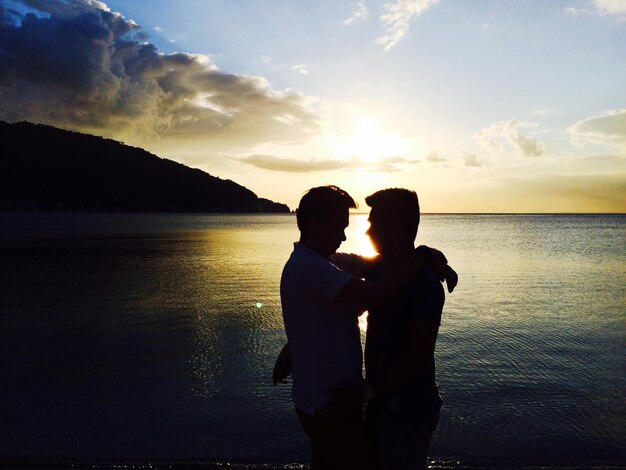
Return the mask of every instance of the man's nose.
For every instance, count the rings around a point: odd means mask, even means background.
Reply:
[[[345,231],[343,231],[342,234],[342,241],[346,241],[347,237],[346,239]]]

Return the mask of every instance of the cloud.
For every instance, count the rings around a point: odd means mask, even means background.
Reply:
[[[0,2],[0,30],[11,25],[16,22],[19,21],[20,15],[17,11],[11,8],[6,7],[3,2]]]
[[[253,155],[242,158],[234,159],[260,168],[273,171],[300,173],[307,173],[321,171],[344,170],[365,170],[381,172],[392,172],[399,171],[399,165],[419,163],[417,160],[412,160],[401,157],[391,157],[370,162],[355,158],[347,160],[301,160],[289,158],[280,158],[269,155]]]
[[[29,13],[16,20],[13,12],[0,8],[0,119],[12,122],[26,120],[108,136],[136,144],[159,137],[179,137],[255,143],[270,141],[292,141],[305,138],[318,130],[317,116],[310,108],[307,98],[295,92],[273,90],[263,77],[232,74],[219,70],[208,56],[184,53],[160,54],[137,24],[110,10],[104,3],[91,0],[28,0],[20,3],[28,10],[36,9],[40,14]]]
[[[531,177],[506,177],[492,182],[502,189],[504,201],[509,196],[518,195],[520,200],[525,197],[531,205],[525,210],[529,211],[543,212],[556,210],[575,211],[583,210],[588,211],[615,212],[626,213],[626,188],[624,184],[626,173],[616,174],[548,174]]]
[[[564,11],[568,14],[575,16],[577,16],[583,14],[590,14],[593,12],[590,10],[583,9],[572,7],[566,7]]]
[[[589,8],[583,8],[569,7],[565,9],[565,12],[572,15],[591,15],[610,16],[614,16],[620,19],[626,19],[626,2],[623,0],[592,0],[589,4]]]
[[[292,67],[292,71],[293,70],[303,75],[307,75],[310,73],[307,65],[305,64],[297,64]]]
[[[60,18],[69,18],[86,13],[94,9],[110,12],[110,10],[106,4],[97,0],[69,0],[65,1],[53,0],[23,0],[20,2],[19,0],[15,3],[21,3],[30,8],[50,15],[54,15]],[[114,15],[122,16],[117,13]]]
[[[468,152],[462,150],[461,152],[464,162],[465,166],[474,167],[481,167],[482,163],[479,162],[476,154]]]
[[[343,24],[350,25],[359,22],[366,21],[369,17],[369,11],[367,7],[364,2],[357,2],[354,7],[354,9],[348,18],[343,21]]]
[[[438,152],[434,151],[432,151],[425,155],[425,159],[428,161],[433,162],[441,162],[446,161],[446,159],[442,157],[439,156]]]
[[[375,41],[382,46],[387,52],[397,45],[400,40],[407,36],[411,23],[421,14],[429,8],[437,4],[440,0],[397,0],[393,3],[388,3],[384,5],[385,13],[380,18],[381,23],[386,32]]]
[[[562,155],[552,154],[538,165],[536,160],[525,160],[514,168],[509,167],[491,168],[487,171],[466,168],[466,174],[473,173],[472,177],[459,180],[453,186],[438,190],[437,202],[434,210],[444,212],[503,212],[550,213],[613,212],[626,213],[626,155],[608,154],[597,154],[584,157],[576,157],[569,153]]]
[[[533,138],[523,136],[518,132],[514,132],[509,135],[510,142],[519,150],[523,157],[537,157],[543,155],[545,152],[545,148],[542,143]]]
[[[595,9],[599,14],[604,15],[620,15],[618,16],[626,15],[626,2],[623,0],[593,0],[593,5]]]
[[[519,130],[520,127],[534,127],[534,124],[530,123],[521,122],[515,119],[497,122],[479,131],[475,137],[485,146],[495,153],[501,153],[506,150],[506,144],[510,145],[521,155],[525,157],[539,157],[545,153],[545,148],[543,144],[534,138],[522,135]]]
[[[606,145],[621,147],[626,147],[626,109],[619,109],[610,111],[602,115],[588,118],[578,122],[567,129],[567,132],[571,135],[573,144],[582,144],[586,142],[590,142],[595,144]]]
[[[498,176],[494,177],[490,175],[488,184],[482,183],[478,186],[448,188],[439,198],[443,210],[458,212],[474,212],[478,211],[502,213],[516,212],[537,213],[576,213],[589,212],[626,213],[626,188],[624,184],[626,173],[622,172],[614,174],[592,174],[582,173],[562,174],[562,172],[552,172],[536,175]]]

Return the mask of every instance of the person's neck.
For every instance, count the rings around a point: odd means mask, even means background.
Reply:
[[[298,243],[315,252],[326,259],[328,257],[328,255],[322,252],[321,247],[317,244],[315,239],[313,238],[301,235],[301,236]]]

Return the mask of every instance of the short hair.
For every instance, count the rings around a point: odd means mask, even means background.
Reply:
[[[377,214],[385,225],[391,225],[400,221],[410,239],[415,239],[420,221],[420,211],[418,198],[416,192],[407,189],[397,188],[390,188],[388,189],[380,190],[369,196],[365,200],[368,206],[377,210]]]
[[[333,185],[315,187],[307,191],[301,199],[298,207],[296,211],[297,224],[300,231],[305,229],[311,220],[318,219],[324,222],[330,221],[337,213],[338,209],[345,209],[356,208],[357,205],[353,198],[345,191],[338,187]]]

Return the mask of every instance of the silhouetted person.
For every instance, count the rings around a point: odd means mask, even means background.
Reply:
[[[357,206],[354,201],[344,190],[332,186],[312,188],[301,200],[297,212],[297,221],[300,232],[300,239],[284,268],[281,280],[281,298],[285,327],[291,350],[293,371],[293,399],[301,425],[311,441],[311,468],[370,468],[372,464],[362,418],[362,355],[357,317],[363,310],[357,306],[373,303],[380,300],[408,279],[423,262],[415,258],[412,269],[402,276],[378,283],[362,281],[339,269],[328,260],[345,239],[345,230],[349,222],[349,209]]]
[[[338,268],[329,259],[345,239],[345,230],[349,222],[349,209],[356,207],[354,200],[344,191],[334,186],[312,188],[301,200],[297,212],[297,221],[301,236],[283,270],[280,287],[283,316],[290,349],[293,380],[293,398],[299,420],[311,443],[311,468],[316,469],[365,469],[373,467],[371,447],[367,439],[362,416],[364,386],[362,374],[362,355],[357,317],[366,309],[392,296],[411,280],[432,254],[409,253],[396,269],[373,281],[365,281]],[[275,370],[274,383],[289,373]],[[281,354],[277,367],[288,354],[285,349]],[[356,264],[364,265],[361,258],[355,257]]]
[[[379,464],[382,470],[397,469],[425,469],[430,440],[437,425],[442,403],[435,380],[434,352],[445,296],[438,274],[430,265],[416,274],[412,281],[393,297],[371,307],[369,311],[365,351],[366,387],[368,391],[367,422],[371,428]],[[383,277],[414,252],[414,243],[420,219],[419,203],[415,192],[403,189],[387,189],[375,193],[366,198],[366,202],[371,208],[368,233],[374,247],[385,258],[366,274],[366,278],[373,280]]]

